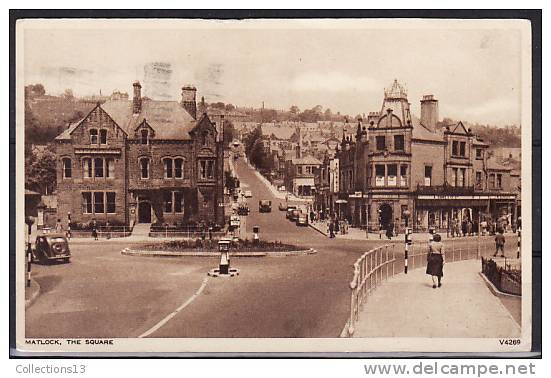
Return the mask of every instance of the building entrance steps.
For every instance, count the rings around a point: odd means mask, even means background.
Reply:
[[[131,237],[149,237],[149,235],[151,224],[149,223],[136,223],[133,228],[132,232]]]
[[[492,294],[479,275],[480,267],[480,260],[468,260],[464,261],[447,263],[444,266],[444,275],[441,288],[433,289],[431,278],[426,274],[424,268],[414,269],[405,274],[399,273],[375,289],[373,293],[367,297],[355,326],[354,337],[426,337],[439,338],[454,337],[477,338],[511,338],[520,336],[521,330],[519,325],[497,297]]]

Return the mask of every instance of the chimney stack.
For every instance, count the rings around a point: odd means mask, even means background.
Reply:
[[[196,95],[196,91],[197,91],[195,87],[191,85],[186,85],[182,87],[181,97],[182,96],[181,100],[181,104],[184,109],[195,119],[197,119]]]
[[[421,101],[421,123],[432,132],[436,132],[437,124],[439,120],[438,107],[438,100],[435,99],[433,95],[424,95]]]
[[[141,85],[138,80],[133,83],[133,114],[139,114],[141,111],[142,104],[141,91]]]

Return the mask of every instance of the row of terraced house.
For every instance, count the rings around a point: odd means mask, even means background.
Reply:
[[[343,136],[335,156],[326,156],[316,169],[314,208],[348,220],[353,226],[379,230],[393,225],[399,229],[408,226],[420,231],[434,228],[440,230],[448,229],[453,222],[461,222],[467,219],[476,224],[481,220],[492,221],[514,228],[520,217],[520,170],[500,163],[495,157],[489,154],[490,145],[479,138],[461,122],[449,125],[440,125],[437,100],[432,94],[421,98],[421,117],[417,118],[411,113],[406,90],[395,80],[390,89],[386,90],[380,111],[370,113],[366,118],[358,120],[355,135]]]

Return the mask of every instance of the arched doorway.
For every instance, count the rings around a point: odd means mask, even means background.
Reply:
[[[138,205],[138,222],[141,223],[151,223],[151,205],[149,201],[140,201]]]
[[[393,212],[392,208],[389,204],[385,203],[383,203],[379,208],[379,217],[381,226],[383,229],[387,229],[388,225],[392,222],[393,218]]]

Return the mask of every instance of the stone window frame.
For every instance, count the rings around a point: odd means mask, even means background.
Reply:
[[[216,178],[216,172],[215,159],[213,158],[201,158],[197,160],[198,166],[198,178],[201,180],[215,180]],[[205,175],[203,175],[202,163],[206,164],[205,165],[205,170],[204,168]],[[212,169],[211,170],[207,169],[209,168],[209,163],[213,165],[211,167]],[[209,177],[208,173],[209,171],[213,174]]]
[[[91,190],[85,190],[81,192],[81,206],[83,214],[90,214],[94,215],[99,214],[117,214],[116,209],[116,191],[108,190],[103,191]],[[96,200],[97,194],[99,194],[102,193],[102,198],[103,212],[99,211],[96,211]],[[110,203],[108,194],[113,194],[113,201]],[[109,204],[113,204],[114,211],[110,213],[109,208],[110,208]],[[89,195],[90,201],[86,203],[86,195]],[[92,212],[88,211],[88,205],[90,208]]]
[[[100,128],[98,134],[98,144],[101,145],[107,145],[108,143],[108,129],[104,128]]]
[[[72,179],[72,161],[71,157],[65,156],[60,158],[61,161],[62,169],[61,168],[62,174],[62,179]],[[68,160],[68,164],[67,166],[67,162]],[[69,173],[68,175],[66,174]]]
[[[147,156],[140,156],[137,161],[140,174],[140,179],[143,180],[149,180],[151,177],[151,158]],[[144,177],[143,172],[144,174],[143,164],[142,166],[142,161],[147,161],[147,177]]]
[[[99,143],[99,132],[97,128],[90,128],[89,131],[89,136],[90,144],[93,145],[98,145]]]
[[[90,180],[101,180],[106,179],[110,180],[115,178],[115,157],[91,156],[85,156],[81,158],[81,163],[83,175],[81,176],[85,179]],[[101,167],[102,176],[96,176],[96,170],[97,164],[95,163],[99,160],[103,161]],[[109,162],[112,162],[112,169],[110,169],[111,164],[110,166]],[[88,165],[85,163],[88,162]],[[88,167],[88,169],[85,168]]]
[[[163,193],[163,214],[183,214],[184,212],[184,207],[185,199],[184,192],[180,190],[170,190],[172,191],[167,191]],[[180,211],[176,211],[176,205],[177,203],[176,199],[177,193],[180,193],[181,195],[180,207]],[[167,201],[167,194],[170,194],[170,202]],[[170,203],[170,209],[171,210],[167,211],[167,204]]]
[[[149,145],[150,143],[150,130],[144,127],[140,129],[139,138],[140,144],[143,145]],[[145,144],[144,142],[145,140]]]
[[[394,134],[393,137],[394,147],[394,151],[403,152],[406,150],[405,145],[405,135],[403,134]],[[401,142],[400,141],[401,147],[402,148],[398,148],[398,145],[397,140],[400,140],[399,138],[401,138]]]
[[[164,176],[163,176],[165,180],[180,180],[189,179],[189,172],[186,170],[187,166],[187,160],[185,157],[177,155],[179,156],[165,156],[160,159],[163,166],[164,172]],[[178,176],[176,167],[177,161],[181,161],[180,175]],[[167,164],[166,162],[170,160],[171,162],[170,177],[168,177]]]

